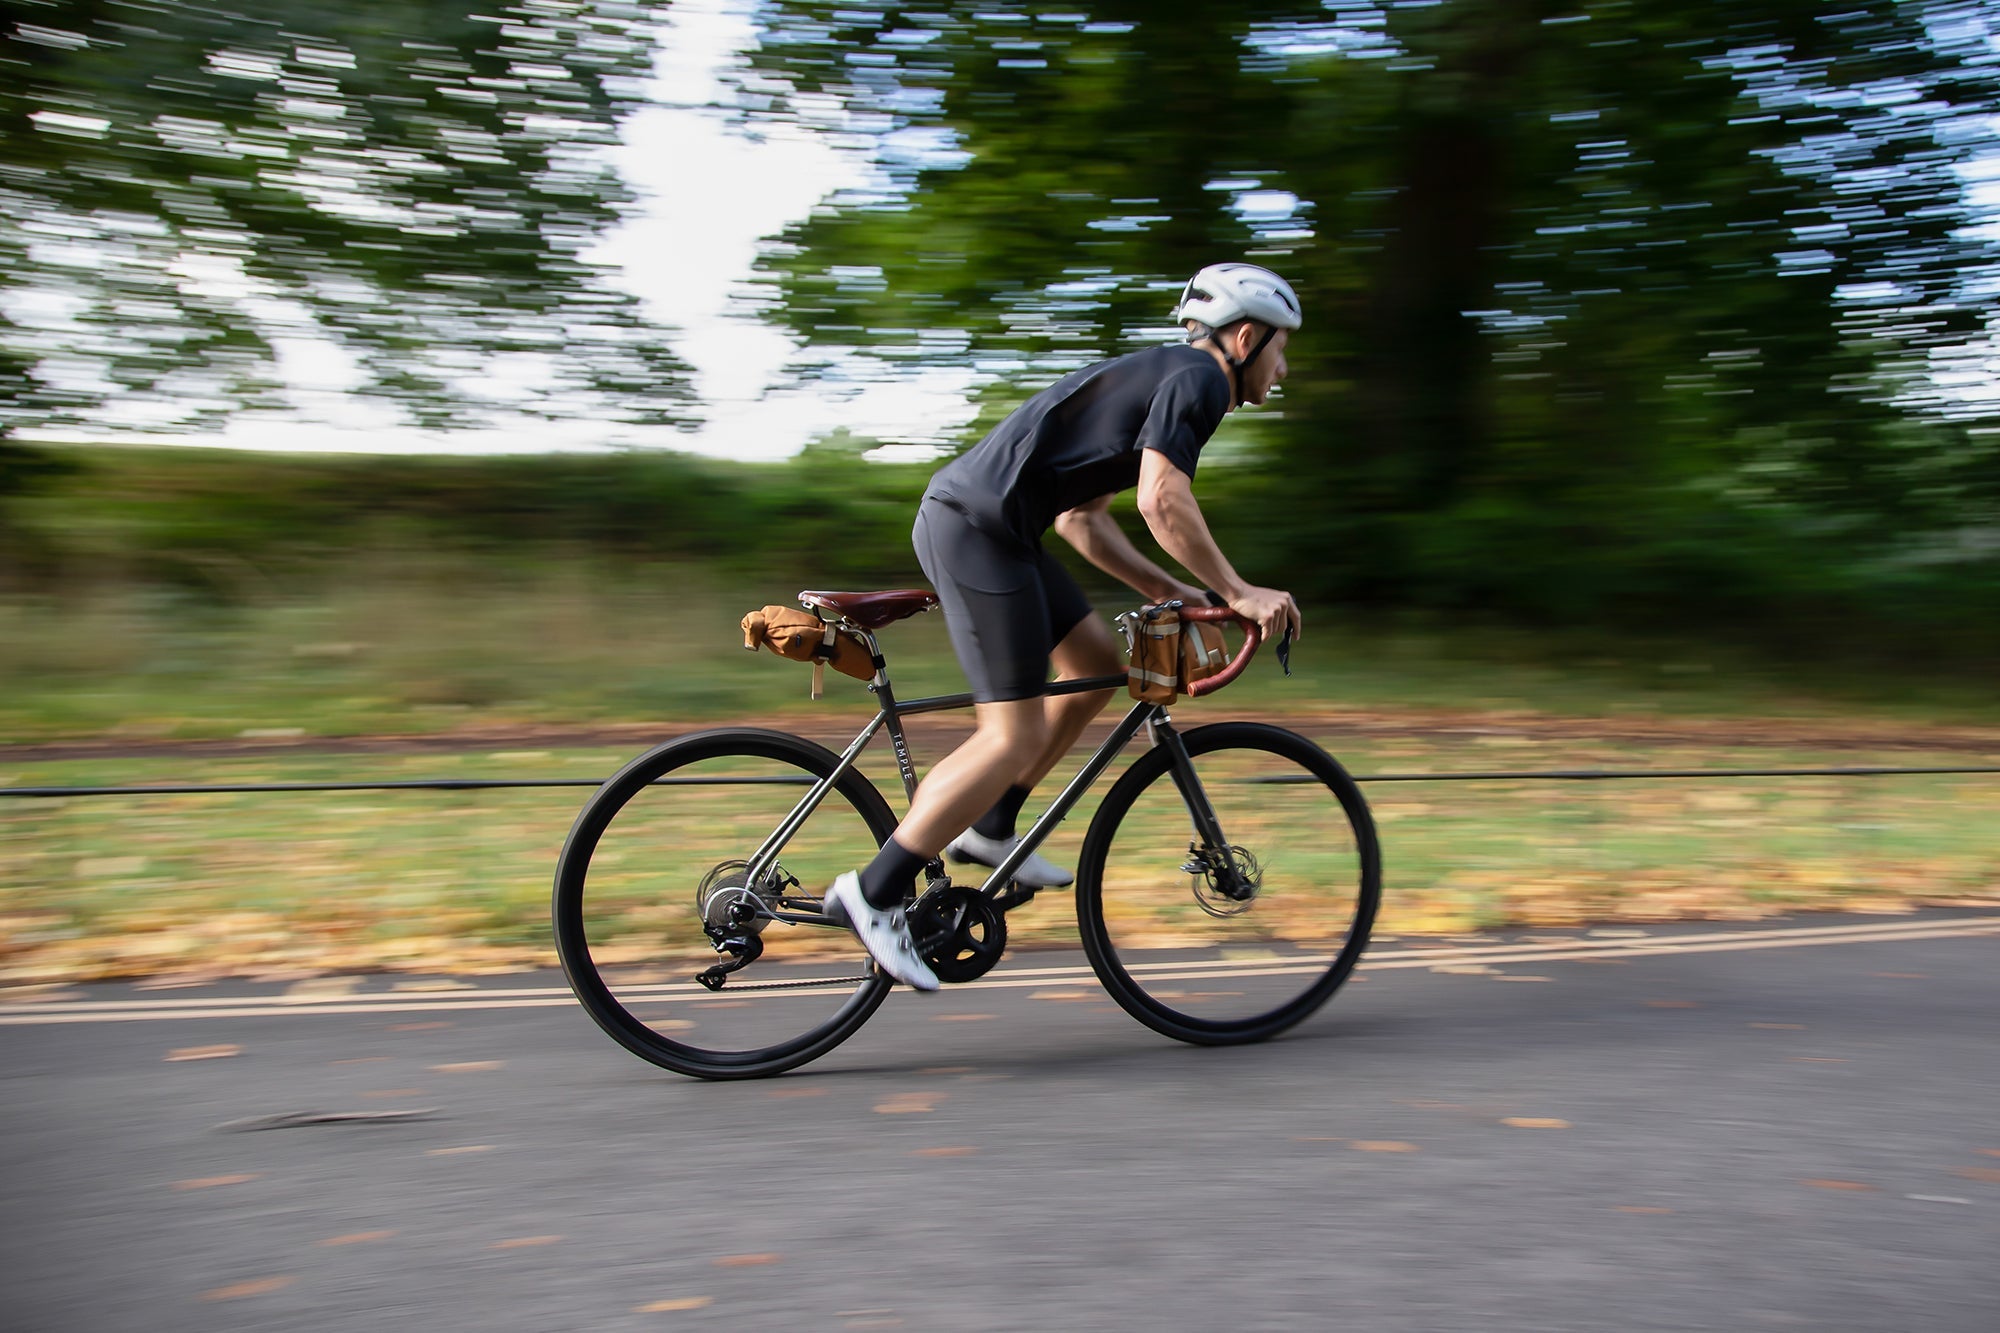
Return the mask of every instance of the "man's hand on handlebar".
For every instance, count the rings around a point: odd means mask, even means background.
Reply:
[[[1266,639],[1275,643],[1288,632],[1294,641],[1302,637],[1302,618],[1297,604],[1290,593],[1275,589],[1251,586],[1236,598],[1229,601],[1230,608],[1238,614],[1259,624]]]

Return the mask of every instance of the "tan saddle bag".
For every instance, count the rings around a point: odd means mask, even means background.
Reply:
[[[871,680],[876,670],[868,647],[858,636],[808,612],[770,604],[741,618],[745,649],[753,651],[764,646],[781,657],[814,663],[812,698],[821,697],[825,665],[831,664],[838,672],[863,680]]]

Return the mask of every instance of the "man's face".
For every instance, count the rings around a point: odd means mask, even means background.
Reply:
[[[1247,403],[1261,405],[1266,401],[1272,390],[1288,373],[1288,365],[1285,355],[1290,330],[1278,329],[1254,362],[1244,367],[1242,374],[1242,393]],[[1264,326],[1246,322],[1234,332],[1239,345],[1233,349],[1239,357],[1248,356],[1262,339],[1266,330]]]

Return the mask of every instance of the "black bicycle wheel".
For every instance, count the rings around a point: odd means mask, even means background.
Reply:
[[[818,918],[817,899],[836,875],[866,863],[896,825],[887,801],[858,771],[849,770],[812,810],[753,884],[749,863],[820,779],[836,770],[838,757],[819,745],[785,733],[736,727],[696,734],[657,747],[626,765],[589,799],[574,823],[559,860],[552,899],[556,944],[566,976],[585,1009],[610,1036],[639,1057],[683,1074],[716,1080],[768,1076],[815,1059],[854,1033],[882,1002],[893,983],[877,969],[851,932]],[[721,961],[703,922],[724,920],[733,906],[762,944],[762,954],[714,991],[696,982],[697,975]],[[772,919],[773,911],[802,921]]]
[[[1334,759],[1303,735],[1261,724],[1230,722],[1196,728],[1181,737],[1223,840],[1218,848],[1199,830],[1164,745],[1151,748],[1111,787],[1090,826],[1081,851],[1076,893],[1081,936],[1091,964],[1113,998],[1139,1021],[1170,1037],[1203,1045],[1256,1042],[1286,1030],[1320,1008],[1350,974],[1364,949],[1380,897],[1380,860],[1372,820],[1358,787]]]

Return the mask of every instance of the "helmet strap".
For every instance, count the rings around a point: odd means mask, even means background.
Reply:
[[[1243,389],[1243,376],[1246,369],[1254,363],[1273,339],[1277,331],[1276,326],[1268,324],[1264,335],[1247,357],[1240,359],[1230,354],[1227,343],[1214,328],[1205,333],[1190,333],[1188,340],[1190,345],[1206,340],[1211,342],[1227,365],[1234,383],[1234,406],[1242,406],[1248,401]]]

